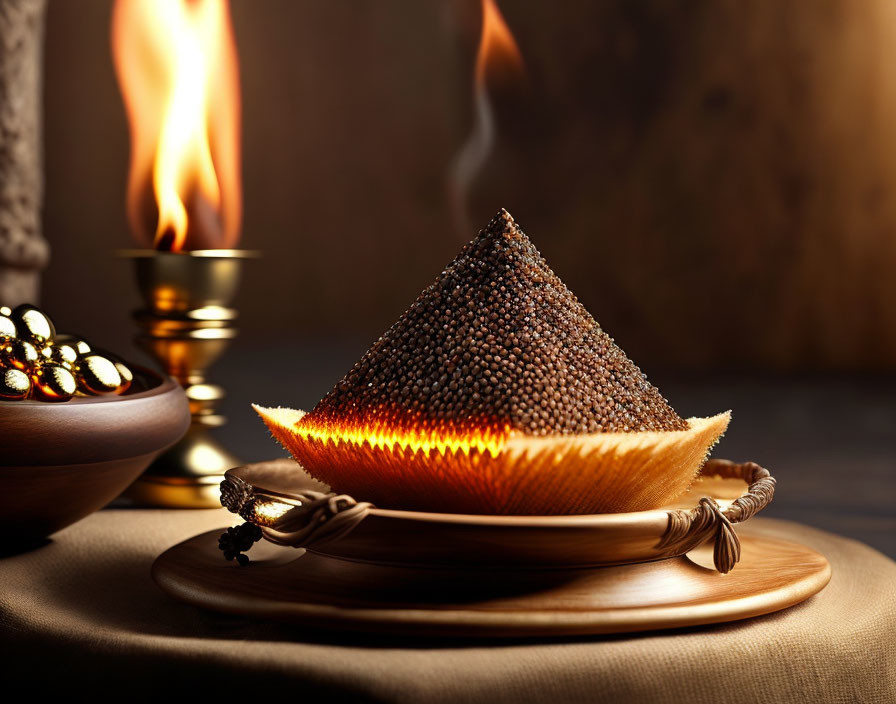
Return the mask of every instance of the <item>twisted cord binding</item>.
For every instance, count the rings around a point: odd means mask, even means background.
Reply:
[[[357,526],[368,514],[372,504],[365,502],[357,502],[351,496],[313,491],[307,491],[292,497],[300,502],[269,525],[261,525],[263,536],[269,541],[281,545],[305,548],[311,548],[324,543],[342,538]]]
[[[275,544],[300,548],[311,548],[326,542],[342,538],[357,526],[368,514],[372,504],[365,502],[358,502],[348,495],[322,492],[311,490],[285,496],[271,495],[257,489],[237,476],[227,476],[221,485],[221,503],[228,510],[241,516],[249,524],[259,531],[257,535]],[[256,509],[267,501],[293,505],[284,514],[274,518],[260,516]],[[222,537],[228,550],[222,547],[226,555],[233,553],[233,539]],[[240,564],[246,564],[249,560],[243,555],[236,555]]]
[[[668,550],[671,554],[682,554],[691,550],[709,539],[714,538],[713,558],[716,569],[721,573],[728,573],[740,559],[741,551],[739,540],[732,526],[747,520],[770,503],[774,495],[776,481],[767,470],[752,462],[736,463],[725,460],[709,460],[704,467],[701,475],[741,479],[749,484],[748,491],[723,510],[714,499],[707,497],[701,498],[695,509],[669,511],[667,529],[657,547]]]

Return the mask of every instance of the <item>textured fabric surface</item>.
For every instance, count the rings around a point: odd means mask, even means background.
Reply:
[[[166,548],[197,533],[233,523],[224,511],[144,511],[106,510],[63,531],[41,548],[0,559],[0,668],[5,678],[28,678],[35,693],[49,686],[90,687],[90,693],[136,696],[193,692],[251,695],[258,700],[276,691],[291,693],[290,700],[301,701],[318,694],[350,696],[354,701],[430,702],[770,702],[895,702],[896,692],[896,563],[862,544],[792,523],[755,519],[741,528],[745,532],[782,535],[823,552],[833,564],[831,585],[807,602],[776,614],[732,624],[635,635],[520,642],[428,641],[306,632],[298,628],[206,612],[171,600],[155,586],[148,575],[153,559]]]

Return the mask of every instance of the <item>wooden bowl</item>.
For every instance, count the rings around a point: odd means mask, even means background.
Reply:
[[[0,531],[16,545],[37,541],[79,520],[108,503],[129,486],[160,452],[174,444],[187,430],[190,420],[188,402],[182,389],[174,380],[147,369],[136,367],[134,385],[125,395],[79,398],[63,403],[45,403],[36,401],[0,402]]]
[[[754,464],[715,460],[707,461],[697,482],[673,504],[654,510],[624,513],[560,516],[518,516],[440,513],[383,509],[330,493],[327,486],[311,478],[292,460],[279,460],[229,469],[222,487],[222,504],[262,528],[262,535],[271,542],[298,547],[332,558],[383,565],[437,568],[534,569],[570,569],[644,562],[682,555],[709,539],[716,544],[715,564],[721,573],[730,571],[739,558],[739,546],[730,525],[747,520],[772,500],[775,482],[768,471]]]

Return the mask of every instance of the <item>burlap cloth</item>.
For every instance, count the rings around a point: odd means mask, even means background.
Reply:
[[[150,563],[164,549],[194,534],[234,523],[224,511],[107,511],[100,512],[56,535],[50,543],[33,551],[0,559],[0,665],[5,689],[13,682],[24,683],[33,695],[53,685],[81,695],[116,694],[116,698],[220,692],[261,701],[278,691],[290,701],[306,702],[325,693],[360,700],[407,702],[772,702],[896,702],[896,563],[860,543],[792,523],[755,519],[741,530],[781,533],[823,552],[834,566],[831,585],[810,601],[780,613],[733,624],[639,635],[522,642],[454,642],[312,634],[297,628],[221,615],[177,603],[159,590],[149,578]]]

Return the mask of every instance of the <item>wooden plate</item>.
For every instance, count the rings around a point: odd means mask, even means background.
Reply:
[[[187,603],[227,613],[288,622],[312,628],[438,636],[507,637],[600,634],[663,629],[731,621],[773,612],[797,604],[821,590],[830,580],[830,566],[822,554],[774,535],[751,535],[745,530],[742,535],[742,560],[727,576],[713,570],[709,548],[701,548],[685,556],[629,565],[578,569],[510,570],[414,568],[351,561],[261,543],[252,548],[252,563],[245,569],[224,560],[216,545],[221,531],[206,532],[169,549],[156,560],[151,574],[165,592]]]

